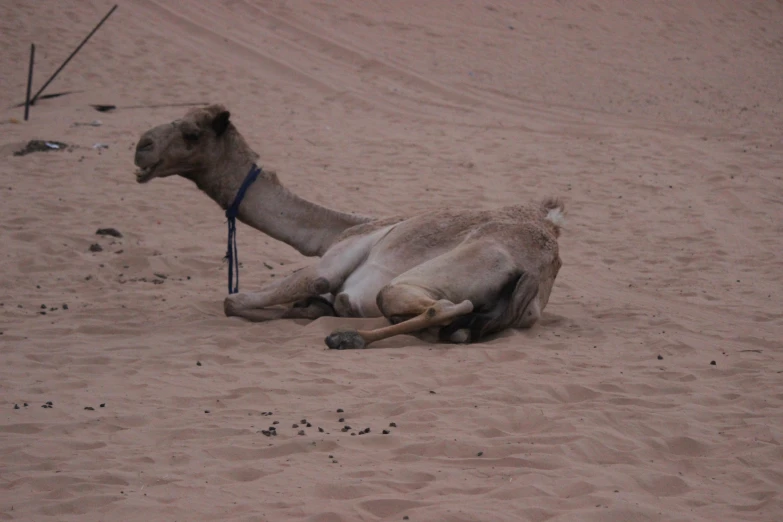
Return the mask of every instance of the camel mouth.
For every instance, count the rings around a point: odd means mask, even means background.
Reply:
[[[155,175],[155,171],[162,161],[159,161],[155,163],[146,167],[141,167],[137,169],[136,174],[136,179],[138,183],[145,183],[151,180]]]

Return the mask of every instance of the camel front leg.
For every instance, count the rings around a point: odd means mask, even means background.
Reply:
[[[372,330],[357,330],[349,329],[337,330],[325,338],[325,342],[330,349],[361,349],[374,342],[398,335],[417,332],[430,327],[446,325],[458,317],[471,313],[474,305],[468,300],[455,304],[447,300],[439,300],[430,306],[422,313],[412,318],[396,324]]]
[[[240,293],[227,296],[224,301],[224,311],[227,316],[236,316],[257,322],[280,318],[277,310],[261,310],[268,307],[279,305],[288,304],[311,297],[321,295],[329,292],[331,286],[330,282],[326,277],[319,275],[317,267],[306,267],[274,283],[268,285],[259,292],[255,293]]]

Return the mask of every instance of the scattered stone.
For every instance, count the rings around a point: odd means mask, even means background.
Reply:
[[[41,307],[41,309],[45,309],[48,307],[44,304],[42,304]]]
[[[339,462],[335,459],[334,460],[333,458],[332,463],[336,463],[335,464]]]
[[[344,428],[348,430],[352,429],[351,426],[350,426],[346,424],[344,427]]]
[[[209,414],[210,412],[210,410],[204,410],[204,411],[205,414]]]
[[[16,410],[20,409],[19,405],[18,404],[14,404],[14,409]]]
[[[106,404],[104,403],[102,403],[98,406],[100,406],[100,408],[104,408]]]
[[[305,431],[306,430],[299,430],[298,435],[303,436],[306,434]]]
[[[480,457],[483,455],[483,451],[481,451],[477,453],[477,456]]]
[[[46,402],[47,406],[52,407],[53,405],[52,401],[48,401]]]
[[[338,419],[338,422],[342,423],[345,422],[345,418],[343,417],[342,417]]]
[[[275,425],[279,424],[279,421],[273,421],[274,426]]]
[[[333,459],[334,458],[333,455],[328,455],[329,460],[330,459]]]
[[[30,140],[25,146],[24,148],[14,152],[14,156],[23,156],[35,152],[45,152],[55,150],[64,150],[67,148],[67,144],[55,141],[34,140]]]
[[[405,515],[404,517],[403,515],[403,520],[409,520],[409,516]],[[513,27],[509,26],[509,27],[513,29]]]
[[[308,422],[307,424],[306,422],[306,427],[312,427],[312,424]]]
[[[394,427],[396,428],[397,426],[395,422],[391,422],[389,425],[390,427]]]
[[[342,413],[345,411],[341,408],[339,408],[335,411],[338,413]]]
[[[271,432],[267,430],[262,430],[261,433],[265,436],[270,437],[268,436],[272,436]]]
[[[366,428],[365,428],[364,432],[366,433],[370,433],[371,431],[372,430],[368,427]]]
[[[293,425],[292,423],[292,428],[295,429],[299,427],[299,425],[295,423]]]
[[[88,406],[84,408],[85,410],[94,411],[95,409],[94,407]]]
[[[663,356],[662,355],[658,355],[657,358],[659,360],[663,360]]]
[[[390,434],[390,431],[386,429],[384,429],[383,431],[382,429],[382,434],[386,435]]]
[[[318,427],[318,431],[321,433],[325,432],[324,431],[324,429],[320,427]]]
[[[92,252],[99,252],[103,251],[103,249],[101,245],[96,243],[91,245],[90,244],[89,251]]]
[[[122,238],[123,236],[117,229],[113,228],[101,228],[96,231],[96,235],[106,236],[110,236],[118,238]]]
[[[28,403],[25,402],[23,405],[24,407],[28,407]]]
[[[163,279],[167,279],[167,275],[160,273],[154,273],[154,275],[158,278]]]
[[[436,392],[432,390],[430,390],[429,393],[432,394],[436,394]]]
[[[196,365],[198,366],[202,366],[202,363],[199,361],[197,361]]]
[[[300,424],[307,424],[307,420],[306,419],[302,419],[300,422]]]
[[[356,434],[357,433],[353,432],[352,431],[351,436],[356,436]]]
[[[714,360],[713,359],[710,363],[710,365],[716,365],[716,361]]]

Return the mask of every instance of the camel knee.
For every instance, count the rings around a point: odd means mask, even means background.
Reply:
[[[324,277],[317,277],[309,282],[307,291],[314,295],[320,295],[328,293],[330,290],[331,285],[328,279]]]
[[[424,312],[437,302],[422,289],[410,285],[398,284],[389,284],[382,288],[379,292],[376,299],[376,304],[383,315],[390,320],[394,317],[406,317],[418,315]]]

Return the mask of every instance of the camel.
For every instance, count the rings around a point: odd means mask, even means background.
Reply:
[[[139,184],[176,174],[192,181],[224,210],[231,206],[250,169],[261,170],[239,204],[237,220],[291,246],[305,256],[321,258],[316,262],[254,292],[228,294],[224,301],[224,314],[255,322],[289,318],[348,317],[386,317],[388,326],[367,330],[340,328],[324,338],[329,349],[359,349],[395,335],[410,334],[431,342],[471,343],[508,328],[529,328],[540,319],[561,266],[557,240],[564,221],[564,204],[557,198],[487,210],[473,209],[431,209],[406,216],[375,218],[336,211],[302,199],[284,187],[275,172],[256,167],[259,158],[230,120],[230,111],[218,104],[189,110],[181,119],[154,127],[141,135],[135,151],[136,179]]]

